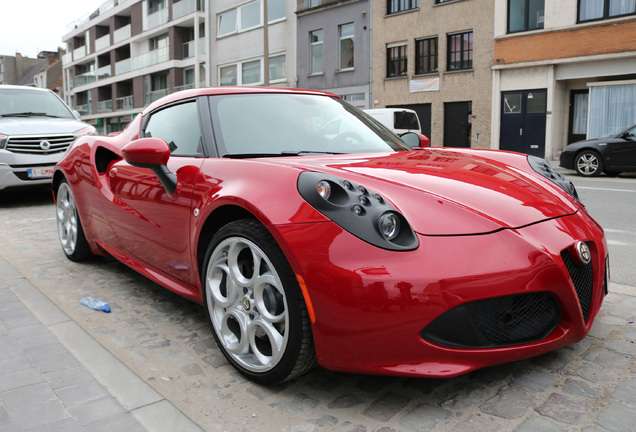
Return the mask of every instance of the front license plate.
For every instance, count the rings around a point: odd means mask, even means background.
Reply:
[[[29,178],[32,179],[41,179],[52,178],[53,172],[53,168],[51,167],[49,168],[38,168],[28,169],[27,172]]]

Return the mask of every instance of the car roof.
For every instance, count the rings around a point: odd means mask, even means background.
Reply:
[[[38,92],[51,92],[49,89],[37,87],[30,86],[12,85],[11,85],[4,84],[0,85],[0,90],[9,89],[18,90],[22,90]]]
[[[213,95],[248,94],[301,94],[326,96],[340,98],[340,96],[327,92],[313,90],[292,88],[262,87],[236,86],[222,86],[218,87],[207,87],[184,90],[167,95],[154,102],[144,109],[143,115],[161,106],[188,99],[200,96]]]

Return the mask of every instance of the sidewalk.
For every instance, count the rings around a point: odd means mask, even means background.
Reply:
[[[200,431],[199,427],[91,337],[45,296],[9,263],[0,256],[0,432],[19,431],[45,431],[49,432],[98,431]]]

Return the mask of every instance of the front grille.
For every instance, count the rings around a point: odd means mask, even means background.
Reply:
[[[75,139],[74,134],[57,134],[53,135],[21,136],[10,136],[6,145],[6,150],[19,154],[32,154],[43,155],[60,153],[65,151]]]
[[[551,293],[545,291],[491,298],[463,304],[448,311],[437,318],[420,333],[423,338],[439,345],[451,347],[466,348],[490,348],[517,345],[541,340],[548,336],[557,326],[560,321],[560,311],[558,303]]]
[[[593,268],[592,263],[584,264],[577,264],[570,255],[569,249],[561,251],[561,256],[573,283],[577,294],[585,322],[587,323],[591,306],[593,291]]]

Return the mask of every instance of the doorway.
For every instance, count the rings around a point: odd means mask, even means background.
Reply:
[[[502,92],[501,111],[500,149],[518,152],[545,158],[546,111],[547,90],[543,89],[536,90],[525,90],[509,92]]]
[[[472,119],[472,102],[450,102],[444,104],[444,147],[471,147]]]

